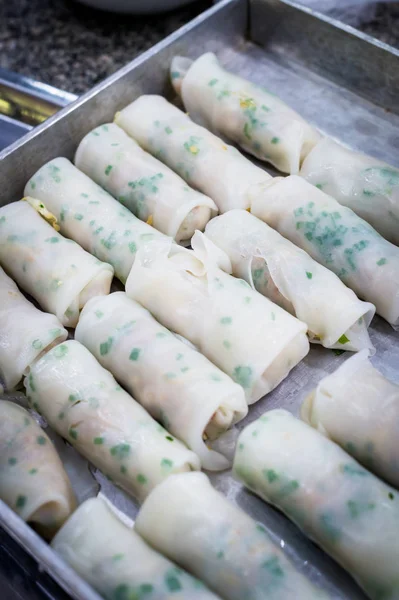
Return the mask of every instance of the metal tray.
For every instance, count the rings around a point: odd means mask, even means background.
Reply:
[[[60,109],[75,100],[77,96],[36,81],[28,77],[0,68],[0,151],[7,147],[33,128],[31,127],[41,123]]]
[[[0,69],[0,113],[22,123],[33,126],[41,123],[60,109],[70,103],[77,99],[76,95],[60,90],[49,85],[37,81],[29,77],[1,68]]]
[[[0,151],[7,147],[21,137],[31,129],[31,126],[2,114],[0,114]]]
[[[167,73],[170,62],[175,53],[195,57],[208,50],[214,51],[227,68],[268,87],[322,131],[350,145],[392,163],[397,162],[399,142],[399,52],[349,27],[286,0],[224,0],[136,59],[92,90],[33,130],[0,154],[0,205],[20,199],[26,181],[45,162],[60,155],[71,158],[80,140],[90,129],[113,118],[115,112],[143,93],[158,93],[174,99]],[[280,513],[243,489],[227,472],[210,476],[215,486],[267,527],[272,537],[281,545],[300,570],[330,593],[335,600],[365,600],[364,595],[347,573],[310,541]],[[238,426],[239,430],[269,408],[284,407],[296,414],[305,395],[324,375],[336,369],[346,357],[320,347],[312,347],[311,352],[278,388],[251,408],[249,416]],[[81,600],[93,600],[99,597],[52,552],[48,546],[6,506],[0,502],[0,523],[72,597]],[[371,328],[371,338],[377,350],[373,363],[388,377],[399,383],[399,351],[398,336],[385,321],[376,317]],[[137,511],[134,501],[107,481],[99,472],[93,472],[103,494],[133,520]],[[76,452],[52,434],[64,460],[68,461]],[[81,478],[73,484],[81,500],[87,494],[87,479]],[[81,471],[86,471],[87,464],[80,460]],[[93,486],[88,493],[96,493]]]

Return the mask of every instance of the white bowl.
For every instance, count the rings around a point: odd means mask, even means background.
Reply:
[[[195,0],[77,0],[87,6],[111,12],[124,13],[141,14],[158,13],[167,11],[193,2]]]

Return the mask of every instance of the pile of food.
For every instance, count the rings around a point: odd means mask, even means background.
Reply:
[[[322,135],[274,94],[224,70],[214,54],[208,53],[193,61],[176,56],[171,65],[171,81],[188,114],[160,96],[141,96],[115,115],[115,121],[95,128],[82,139],[73,162],[61,156],[44,165],[26,182],[25,197],[0,209],[0,379],[6,394],[24,387],[29,410],[5,399],[0,400],[0,498],[36,529],[71,566],[107,600],[215,599],[238,600],[330,598],[303,574],[267,530],[213,487],[204,470],[216,472],[232,468],[234,477],[249,490],[277,508],[349,572],[372,600],[399,599],[399,462],[399,387],[375,369],[368,358],[375,352],[368,329],[376,312],[395,328],[399,326],[399,170],[353,151]],[[251,406],[277,387],[309,352],[309,342],[337,352],[355,352],[334,372],[324,378],[303,402],[300,419],[277,407],[251,422]],[[99,496],[79,505],[62,462],[43,426],[48,426],[141,506],[133,529]],[[287,175],[274,178],[228,143],[226,139]],[[223,436],[249,415],[235,443],[234,457],[223,450]]]

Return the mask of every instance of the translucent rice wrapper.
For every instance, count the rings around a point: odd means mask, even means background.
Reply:
[[[14,510],[23,520],[27,522],[46,538],[50,539],[63,524],[76,507],[76,500],[70,483],[61,461],[51,441],[47,435],[25,409],[11,402],[0,400],[0,498]]]
[[[354,151],[345,147],[329,138],[323,138],[313,149],[304,161],[300,173],[306,180],[333,197],[341,204],[350,208],[362,218],[368,222],[383,236],[394,244],[399,245],[399,169],[393,167],[372,157]]]
[[[231,600],[244,600],[242,598],[279,600],[292,597],[305,600],[324,599],[329,597],[300,574],[278,546],[270,538],[265,528],[213,488],[205,474],[201,473],[191,473],[174,476],[154,489],[141,508],[135,524],[135,530],[153,547],[202,580],[223,598]]]
[[[43,309],[55,315],[64,326],[72,327],[76,325],[80,310],[91,297],[109,293],[114,271],[112,266],[93,257],[73,241],[63,237],[26,201],[18,201],[0,208],[0,263],[19,286],[36,299]],[[32,205],[40,204],[32,198]]]
[[[154,486],[172,473],[199,468],[200,464],[198,457],[164,429],[130,396],[119,386],[111,374],[101,366],[86,348],[75,340],[70,340],[51,350],[33,365],[25,383],[30,404],[39,414],[43,415],[52,428],[115,483],[139,500],[142,501]]]
[[[181,97],[185,107],[192,119],[217,134],[222,135],[236,143],[244,150],[260,159],[270,163],[284,173],[298,174],[301,163],[320,138],[320,134],[297,113],[274,94],[263,87],[257,85],[224,69],[220,64],[215,54],[211,52],[207,52],[194,61],[180,56],[174,57],[171,64],[171,79],[174,87]]]
[[[159,600],[168,600],[172,598],[178,600],[218,600],[217,596],[207,589],[204,585],[153,549],[134,531],[125,525],[100,497],[88,500],[79,507],[53,540],[52,545],[54,550],[107,600],[113,600],[117,598],[155,598]]]
[[[270,180],[271,176],[262,169],[256,166],[232,146],[228,145],[209,131],[193,122],[190,117],[159,95],[143,95],[115,115],[115,122],[140,144],[143,149],[149,152],[176,172],[190,185],[207,195],[214,200],[220,212],[225,212],[234,208],[248,209],[250,205],[249,191],[253,185]]]
[[[393,600],[399,597],[399,573],[397,568],[399,557],[399,543],[397,534],[399,523],[399,493],[366,470],[337,445],[286,411],[278,409],[267,412],[243,430],[238,440],[233,472],[244,485],[264,500],[276,506],[301,528],[305,534],[318,544],[350,573],[372,600],[388,599]]]
[[[121,282],[125,283],[138,249],[156,239],[160,239],[164,236],[151,226],[139,220],[126,208],[122,206],[104,190],[78,169],[66,158],[58,157],[47,163],[38,170],[26,184],[25,194],[34,194],[56,218],[61,234],[73,240],[98,259],[112,265],[115,271],[115,275]]]
[[[98,127],[85,136],[78,147],[75,157],[75,165],[105,189],[143,221],[150,222],[155,228],[183,244],[188,244],[196,229],[203,230],[209,219],[217,213],[217,208],[213,200],[188,186],[182,179],[161,162],[146,152],[116,124],[110,123]]]
[[[305,252],[263,222],[246,211],[232,210],[214,219],[208,224],[205,233],[208,238],[228,254],[235,276],[241,277],[259,292],[307,324],[310,342],[321,344],[325,347],[356,351],[366,347],[374,351],[367,329],[375,312],[375,307],[371,304],[360,301],[351,289],[346,287],[335,274],[315,261]]]
[[[277,386],[309,351],[309,345],[306,335],[306,325],[254,290],[244,281],[230,276],[231,266],[228,257],[200,232],[196,232],[192,240],[193,250],[187,250],[171,243],[152,245],[150,251],[138,254],[126,285],[127,295],[146,307],[162,324],[189,340],[210,360],[244,388],[248,404],[252,404]]]
[[[2,381],[6,391],[12,391],[17,387],[33,362],[54,345],[63,341],[67,338],[68,333],[55,316],[41,311],[25,298],[12,279],[8,277],[0,266],[0,389]]]
[[[305,401],[302,407],[301,416],[306,422],[338,444],[367,468],[399,489],[399,451],[397,441],[399,433],[399,386],[385,378],[372,364],[368,358],[368,353],[365,349],[356,356],[345,361],[337,370],[321,380],[317,386]]]
[[[248,409],[243,389],[222,371],[196,350],[188,346],[156,321],[149,312],[121,291],[105,297],[93,298],[82,312],[74,337],[86,346],[103,366],[112,372],[116,378],[144,407],[152,416],[163,424],[165,428],[181,440],[198,455],[204,468],[212,470],[221,470],[230,466],[230,462],[220,453],[214,451],[205,444],[205,440],[214,440],[247,415]]]
[[[375,305],[377,313],[384,318],[396,329],[399,324],[399,248],[383,238],[365,221],[359,217],[350,209],[339,204],[336,200],[297,176],[290,176],[286,178],[275,178],[270,185],[259,186],[253,197],[251,212],[305,251],[317,261],[331,270],[361,298]]]

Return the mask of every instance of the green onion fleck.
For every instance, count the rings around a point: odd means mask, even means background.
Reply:
[[[176,592],[182,589],[181,583],[180,582],[178,578],[174,573],[170,573],[165,576],[165,582],[167,587],[170,592]]]
[[[332,349],[332,352],[337,356],[338,356],[342,355],[345,351],[346,350],[340,349]]]
[[[20,509],[24,507],[26,503],[27,498],[25,497],[27,496],[20,495],[17,497],[16,504],[16,508],[20,508]]]
[[[69,430],[69,435],[72,439],[76,440],[78,438],[78,434],[77,430],[71,427]]]
[[[113,342],[113,338],[111,337],[109,337],[106,341],[100,344],[100,352],[101,356],[103,356],[109,353],[111,349]]]
[[[129,356],[129,360],[133,361],[137,361],[139,359],[140,353],[141,352],[140,348],[133,348]]]
[[[224,325],[227,324],[231,324],[232,322],[232,318],[230,317],[224,317],[220,319],[220,323]]]
[[[122,443],[112,447],[110,450],[111,455],[116,457],[117,459],[122,460],[127,457],[130,453],[130,445],[126,443]]]
[[[68,352],[68,347],[64,344],[63,344],[56,346],[56,348],[54,350],[54,356],[57,358],[61,358],[67,354]]]
[[[250,140],[252,139],[250,131],[250,127],[249,123],[245,123],[243,130],[245,136]]]

